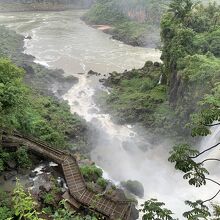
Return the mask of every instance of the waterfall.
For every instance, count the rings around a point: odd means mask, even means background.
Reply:
[[[200,151],[203,151],[212,146],[216,145],[220,140],[220,127],[218,124],[217,126],[213,126],[211,129],[211,134],[206,137],[202,139],[200,146]],[[203,155],[202,155],[201,159],[203,160],[207,158],[213,158],[220,159],[220,144],[219,146],[210,151],[209,151]],[[211,174],[215,174],[220,173],[220,171],[219,171],[215,168],[220,165],[220,162],[216,161],[208,161],[207,163],[206,161],[205,167],[209,170]]]
[[[105,170],[104,177],[113,180],[116,184],[121,181],[130,179],[139,181],[144,185],[145,193],[143,200],[139,200],[139,204],[151,198],[157,198],[158,200],[166,203],[166,207],[172,210],[181,219],[183,219],[182,214],[185,210],[184,200],[189,199],[193,201],[197,199],[207,199],[214,195],[217,191],[219,187],[214,184],[209,183],[207,187],[203,187],[199,189],[189,185],[187,181],[182,179],[182,174],[174,169],[173,164],[170,164],[167,160],[170,148],[173,144],[159,136],[160,144],[153,145],[149,142],[150,134],[142,135],[142,131],[136,130],[133,126],[127,125],[122,126],[115,124],[109,115],[103,114],[95,102],[93,98],[96,91],[102,91],[98,80],[94,77],[88,77],[85,73],[91,69],[103,73],[107,73],[115,70],[119,72],[125,69],[139,68],[144,65],[145,60],[159,61],[160,52],[152,49],[133,47],[128,46],[116,41],[111,40],[108,36],[101,32],[87,26],[78,19],[82,15],[82,11],[65,11],[67,12],[24,13],[16,14],[16,24],[14,21],[15,14],[0,17],[0,20],[19,33],[28,34],[32,35],[32,40],[26,42],[25,48],[25,52],[36,57],[35,61],[51,68],[62,68],[67,75],[72,75],[77,77],[80,81],[63,97],[69,102],[72,112],[76,112],[95,127],[97,131],[96,144],[91,154],[92,159],[101,167]],[[212,127],[213,133],[201,141],[201,150],[217,142],[220,132],[220,127]],[[217,157],[219,153],[216,148],[214,156]]]

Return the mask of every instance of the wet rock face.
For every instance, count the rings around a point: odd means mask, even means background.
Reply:
[[[37,172],[30,171],[32,172],[29,174],[30,179],[31,178],[32,178],[36,177],[37,173]]]
[[[101,74],[92,70],[91,69],[88,73],[88,76],[100,76]]]
[[[138,181],[134,180],[130,180],[122,182],[121,183],[121,184],[126,190],[135,195],[141,198],[143,198],[144,194],[144,188],[142,184]]]
[[[139,219],[139,212],[136,208],[135,205],[132,205],[131,210],[131,214],[129,220],[134,220]]]
[[[73,76],[69,76],[65,77],[64,75],[64,71],[59,69],[51,70],[41,65],[33,63],[33,59],[30,55],[26,55],[30,61],[30,64],[23,63],[18,65],[25,69],[26,73],[24,78],[25,82],[34,88],[40,90],[43,94],[51,96],[56,96],[57,98],[61,98],[64,94],[68,92],[68,90],[72,88],[72,86],[78,83],[78,78]]]

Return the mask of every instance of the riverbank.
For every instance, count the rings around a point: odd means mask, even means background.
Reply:
[[[159,28],[154,27],[147,24],[140,24],[136,22],[132,21],[129,21],[117,23],[107,23],[101,21],[103,20],[99,20],[98,22],[91,19],[89,14],[87,14],[81,18],[88,25],[92,27],[100,30],[107,34],[111,35],[112,39],[118,40],[126,44],[133,46],[152,48],[156,48],[158,47],[160,43],[159,38]],[[101,28],[101,27],[105,27],[106,28]]]
[[[72,87],[74,82],[76,83],[77,79],[73,77],[73,82],[70,77],[66,78],[61,70],[51,70],[46,68],[41,65],[34,63],[34,57],[23,53],[23,37],[1,26],[1,32],[0,48],[1,56],[10,57],[18,65],[26,70],[25,79],[25,84],[31,86],[37,91],[31,91],[30,98],[31,105],[27,116],[25,108],[25,113],[22,117],[23,122],[18,130],[24,130],[28,134],[37,137],[58,148],[62,147],[73,152],[82,152],[75,155],[80,165],[83,176],[91,189],[98,189],[100,193],[105,193],[111,196],[121,199],[125,199],[126,197],[122,189],[117,189],[111,182],[104,179],[102,170],[94,165],[94,163],[86,158],[88,151],[86,147],[88,143],[87,135],[88,129],[87,124],[79,116],[71,114],[69,106],[62,102],[61,96],[69,90],[70,86]],[[0,172],[0,176],[7,177],[5,181],[0,183],[0,185],[6,185],[10,182],[15,187],[16,177],[20,177],[27,188],[31,185],[31,188],[35,186],[39,189],[35,196],[41,209],[39,209],[45,211],[45,217],[49,219],[50,216],[55,213],[57,209],[61,208],[59,203],[62,198],[64,181],[62,181],[62,185],[57,184],[57,176],[62,177],[61,172],[54,176],[54,170],[47,166],[45,169],[40,170],[41,174],[38,176],[38,180],[28,181],[30,175],[34,178],[37,176],[34,170],[27,169],[22,173],[18,172],[19,166],[13,159],[14,168],[7,167],[8,157],[3,157],[7,152],[4,150],[0,152],[0,164],[4,166]],[[33,161],[32,157],[28,160],[26,158],[30,156],[25,150],[25,155],[26,161]],[[138,214],[134,207],[133,210],[134,219],[136,219]],[[17,151],[9,153],[9,155],[17,155]],[[33,164],[38,164],[42,158],[41,156],[38,161]],[[65,139],[60,141],[57,137],[61,137]],[[7,208],[11,208],[11,204],[8,204]],[[34,127],[29,127],[30,125],[34,125]],[[6,61],[11,65],[10,61]],[[58,90],[62,87],[62,91]],[[5,201],[4,197],[1,201]]]
[[[24,75],[24,81],[27,86],[32,88],[31,97],[29,98],[36,101],[32,103],[35,109],[44,122],[48,124],[48,125],[40,125],[44,127],[49,125],[51,130],[59,133],[59,139],[64,141],[62,145],[60,141],[60,147],[68,146],[69,149],[81,150],[86,153],[87,149],[89,128],[85,121],[76,114],[72,114],[68,105],[61,97],[78,82],[77,78],[72,76],[66,77],[64,75],[64,71],[56,69],[57,70],[48,69],[41,65],[34,62],[35,58],[32,56],[23,53],[24,47],[24,37],[15,32],[0,26],[0,56],[3,57],[9,58],[18,66],[24,69],[26,73]],[[46,141],[51,139],[45,136],[36,130],[37,131],[31,135],[37,135],[37,137],[42,137]],[[44,108],[44,112],[42,112],[42,108]]]
[[[207,24],[207,30],[195,28],[194,23],[187,25],[181,20],[173,28],[173,18],[168,12],[161,22],[161,39],[163,43],[161,59],[163,64],[148,61],[142,69],[135,69],[121,73],[114,72],[110,73],[110,77],[104,81],[106,85],[111,87],[110,94],[104,94],[103,105],[107,112],[112,114],[120,124],[135,123],[139,123],[147,129],[157,137],[163,135],[172,139],[181,139],[177,142],[189,142],[193,139],[192,136],[207,135],[211,132],[205,125],[212,124],[208,120],[213,117],[211,113],[207,114],[208,110],[203,110],[207,108],[216,108],[217,99],[219,88],[217,83],[219,80],[219,75],[220,55],[215,43],[220,41],[218,34],[219,30],[219,25],[215,26],[215,21],[211,20],[212,24]],[[197,11],[200,17],[196,17],[193,13],[189,19],[199,20],[203,16],[209,19],[209,11],[213,6],[209,5],[201,11]],[[184,36],[177,31],[187,31],[194,34]],[[171,27],[175,36],[170,36],[166,31]],[[205,41],[198,41],[202,36]],[[183,36],[182,42],[178,40]],[[194,138],[194,143],[199,139]],[[214,30],[209,29],[211,26]],[[219,11],[218,7],[215,11]],[[166,16],[170,17],[167,20]],[[182,48],[180,53],[179,48]]]
[[[157,48],[160,44],[159,21],[162,14],[163,8],[159,3],[153,6],[151,2],[144,6],[140,6],[140,9],[137,4],[133,6],[133,3],[129,2],[125,5],[121,3],[112,0],[108,2],[98,2],[94,4],[91,8],[82,18],[87,24],[92,26],[97,25],[106,25],[112,27],[104,30],[105,33],[110,34],[112,38],[123,42],[129,45],[136,46],[152,48]],[[157,16],[154,14],[158,14]],[[145,9],[146,11],[142,10]]]
[[[125,71],[121,73],[116,72],[112,72],[108,78],[99,80],[108,88],[110,88],[109,93],[97,94],[96,99],[103,111],[111,115],[114,121],[119,124],[124,125],[124,124],[141,125],[150,134],[152,143],[158,143],[158,136],[170,139],[177,142],[185,140],[192,140],[190,129],[185,128],[184,123],[188,123],[187,119],[182,118],[175,112],[175,108],[172,108],[169,103],[168,86],[164,84],[162,80],[163,64],[158,62],[147,61],[142,69],[134,69],[130,71]]]

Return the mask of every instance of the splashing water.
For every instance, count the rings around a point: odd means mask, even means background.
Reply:
[[[220,127],[219,125],[211,128],[211,135],[208,136],[204,138],[203,139],[201,142],[201,151],[203,151],[213,146],[218,144],[220,141]],[[214,150],[209,151],[203,155],[201,156],[200,160],[204,160],[208,158],[211,158],[220,159],[220,144],[213,149]],[[215,175],[220,174],[220,170],[215,168],[218,167],[220,162],[216,161],[207,161],[205,165],[205,166],[209,171],[210,173]],[[218,179],[217,176],[216,178]]]

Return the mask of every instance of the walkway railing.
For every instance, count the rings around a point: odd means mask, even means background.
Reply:
[[[115,200],[105,195],[100,195],[99,193],[92,190],[88,188],[83,177],[81,173],[77,162],[74,156],[67,152],[60,150],[54,148],[37,139],[17,133],[9,134],[3,133],[2,137],[2,141],[3,145],[9,147],[10,145],[27,146],[31,150],[37,153],[42,155],[42,157],[46,157],[57,163],[62,167],[65,179],[69,190],[69,194],[78,202],[83,206],[88,207],[112,220],[126,220],[130,219],[131,207],[132,205],[130,201],[126,200],[121,201],[119,200]]]

